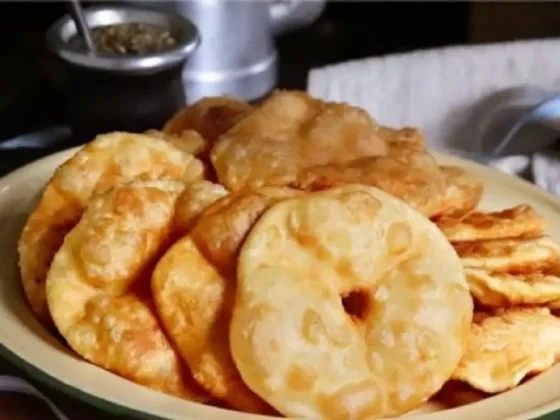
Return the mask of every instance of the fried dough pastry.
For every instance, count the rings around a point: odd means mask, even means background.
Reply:
[[[491,212],[474,212],[459,220],[453,218],[443,217],[436,221],[437,224],[451,242],[474,241],[523,237],[527,238],[536,237],[543,235],[546,225],[545,219],[536,212],[530,205],[524,204],[499,211]]]
[[[188,370],[170,344],[159,325],[150,295],[150,277],[153,264],[171,238],[176,202],[184,187],[182,183],[171,181],[148,181],[122,185],[91,199],[81,220],[68,234],[53,260],[46,282],[46,291],[49,308],[57,328],[73,350],[92,363],[150,388],[192,400],[203,401],[209,398],[194,382]]]
[[[385,126],[378,125],[376,128],[377,134],[384,139],[390,148],[397,152],[404,147],[408,149],[422,150],[426,150],[426,145],[424,136],[418,129],[411,127],[405,127],[401,129],[397,129]]]
[[[446,188],[442,208],[437,217],[447,217],[460,219],[473,211],[478,205],[482,196],[483,190],[483,183],[468,172],[461,168],[453,166],[441,166],[440,168],[444,177]]]
[[[452,247],[436,226],[411,207],[383,191],[367,186],[349,185],[326,191],[311,193],[275,204],[258,220],[242,246],[238,262],[237,290],[230,330],[230,350],[244,382],[255,392],[286,416],[328,419],[359,419],[398,415],[418,406],[441,388],[455,369],[463,351],[470,327],[473,305],[459,259]]]
[[[493,314],[478,316],[472,326],[471,332],[466,351],[453,375],[454,379],[466,382],[475,388],[490,393],[495,393],[505,391],[518,385],[527,375],[541,372],[551,367],[560,355],[560,320],[551,314],[547,308],[510,308]]]
[[[174,232],[177,236],[181,236],[191,230],[196,224],[201,213],[221,198],[226,196],[230,193],[221,185],[207,180],[202,180],[187,185],[178,199],[175,211],[174,222]]]
[[[273,409],[250,390],[243,382],[231,358],[228,335],[232,308],[235,292],[235,273],[238,251],[249,230],[257,219],[271,204],[302,193],[285,188],[265,187],[245,194],[233,194],[216,202],[204,212],[192,232],[177,242],[158,262],[152,278],[152,292],[161,319],[168,333],[199,383],[215,397],[225,401],[229,406],[246,412],[268,414],[273,413]]]
[[[374,186],[387,192],[407,202],[427,216],[431,216],[441,210],[446,187],[443,176],[434,158],[418,143],[401,141],[389,144],[389,155],[381,157],[372,157],[360,159],[345,164],[317,166],[304,171],[300,177],[297,187],[307,190],[319,190],[346,184],[362,184]]]
[[[206,140],[197,132],[193,130],[185,130],[176,135],[167,134],[161,131],[152,129],[145,132],[144,134],[164,140],[172,144],[184,152],[189,153],[198,157],[205,155],[210,147],[207,140]]]
[[[317,165],[338,164],[367,156],[377,156],[386,154],[387,150],[386,142],[377,132],[377,128],[370,116],[362,109],[341,103],[326,102],[312,98],[304,92],[276,91],[256,109],[220,138],[211,151],[210,156],[220,182],[231,191],[238,191],[251,187],[255,188],[265,185],[290,186],[297,181],[299,173],[302,169]]]
[[[162,130],[164,134],[176,139],[177,144],[184,142],[190,147],[197,144],[197,156],[207,157],[211,147],[221,135],[227,132],[236,124],[253,110],[252,106],[245,102],[231,97],[224,96],[222,97],[212,97],[204,98],[195,103],[180,110],[167,121]],[[192,133],[193,131],[199,134],[199,140],[202,142],[194,141]]]
[[[45,297],[45,281],[48,269],[54,255],[62,243],[65,235],[79,220],[89,198],[95,193],[102,193],[118,183],[130,181],[134,179],[174,179],[189,182],[203,178],[203,165],[199,160],[162,140],[139,134],[117,132],[99,136],[81,149],[71,158],[58,168],[46,187],[38,204],[28,219],[18,243],[19,263],[24,290],[32,310],[45,326],[51,327],[52,323]]]
[[[546,270],[560,271],[560,248],[548,235],[539,238],[529,239],[518,238],[454,243],[454,247],[465,268],[481,269],[496,273],[504,273],[523,274]]]
[[[490,307],[506,307],[518,305],[538,305],[551,303],[560,298],[560,278],[558,275],[558,270],[554,273],[550,273],[539,271],[528,273],[520,273],[516,274],[504,273],[493,273],[485,270],[472,268],[465,268],[465,271],[471,292],[476,301],[485,306]]]
[[[459,242],[454,244],[455,249],[462,261],[471,292],[476,301],[487,307],[500,307],[518,305],[532,305],[545,304],[560,298],[560,247],[547,236],[534,239],[503,239],[468,242]]]

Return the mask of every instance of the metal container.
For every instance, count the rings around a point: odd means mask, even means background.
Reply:
[[[316,19],[324,9],[325,0],[285,0],[281,1],[261,0],[257,1],[239,0],[181,0],[177,1],[152,1],[142,3],[161,10],[170,10],[186,17],[193,21],[201,31],[202,43],[185,67],[183,78],[189,103],[205,96],[222,95],[230,95],[250,101],[263,97],[275,87],[277,80],[277,54],[274,43],[274,36],[285,31],[305,26]]]
[[[158,128],[178,109],[186,104],[182,79],[182,72],[187,59],[197,47],[199,40],[197,28],[186,18],[168,11],[122,6],[92,7],[83,11],[89,28],[120,23],[149,23],[167,28],[178,42],[174,48],[157,53],[145,55],[125,55],[91,54],[75,40],[77,29],[69,14],[63,17],[48,30],[46,40],[48,49],[62,60],[66,74],[65,92],[68,104],[68,116],[76,142],[90,141],[96,134],[118,130],[133,131],[137,132],[152,128]]]

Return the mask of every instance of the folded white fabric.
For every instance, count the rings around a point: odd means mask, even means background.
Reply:
[[[476,111],[473,106],[495,92],[520,86],[537,86],[549,90],[559,87],[560,39],[552,39],[435,49],[348,62],[311,70],[308,79],[308,90],[311,95],[329,100],[344,101],[363,107],[380,121],[386,124],[395,126],[412,125],[421,127],[432,145],[459,147],[458,141],[469,142],[477,139],[457,139],[457,130]]]
[[[482,45],[442,48],[354,61],[311,70],[308,79],[308,90],[311,95],[328,100],[348,102],[362,107],[383,124],[395,126],[416,126],[422,129],[431,148],[437,150],[464,150],[476,153],[488,148],[483,142],[498,143],[513,125],[542,102],[548,100],[560,91],[560,78],[558,70],[560,61],[560,39],[549,39]],[[546,189],[560,194],[560,156],[543,152],[559,133],[558,115],[548,115],[532,118],[542,125],[522,131],[515,141],[516,145],[505,153],[525,156],[512,156],[493,162],[493,166],[510,173],[529,172],[529,179]]]

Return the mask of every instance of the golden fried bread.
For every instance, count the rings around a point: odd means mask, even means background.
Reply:
[[[191,105],[180,110],[167,121],[162,130],[165,134],[179,135],[185,130],[189,129],[198,132],[206,139],[213,143],[223,134],[230,129],[253,110],[252,106],[241,100],[231,97],[224,96],[220,97],[210,97],[204,98]]]
[[[445,185],[443,176],[434,158],[426,151],[418,149],[415,144],[403,144],[391,147],[388,156],[363,158],[345,164],[318,166],[308,169],[302,173],[298,182],[298,187],[307,190],[319,190],[346,184],[362,184],[374,186],[387,192],[405,201],[426,215],[430,216],[440,211],[445,193]]]
[[[471,292],[476,301],[485,306],[492,307],[506,307],[516,305],[536,305],[547,304],[560,298],[560,278],[557,271],[553,273],[538,271],[527,273],[518,273],[514,274],[506,273],[494,273],[481,269],[469,268],[465,268],[465,271]]]
[[[426,150],[426,145],[424,136],[417,128],[409,127],[405,127],[401,129],[397,129],[390,127],[379,125],[376,128],[377,134],[387,142],[388,147],[398,152],[404,148],[419,150]]]
[[[560,247],[554,243],[550,237],[544,236],[539,238],[531,239],[516,238],[454,243],[454,247],[461,259],[472,295],[478,303],[488,307],[506,307],[516,305],[533,305],[546,304],[560,298]]]
[[[181,236],[189,231],[194,227],[198,220],[199,215],[214,203],[223,197],[228,196],[228,191],[222,185],[206,180],[202,180],[187,185],[178,199],[175,211],[174,220],[174,233]]]
[[[552,270],[560,272],[560,248],[548,235],[539,238],[527,239],[519,238],[490,240],[484,241],[460,242],[454,243],[454,247],[462,261],[464,268],[481,269],[497,273],[522,274],[545,270]]]
[[[177,112],[167,121],[162,130],[165,135],[176,138],[178,143],[184,142],[189,146],[199,144],[196,155],[206,159],[211,148],[218,138],[229,130],[242,119],[252,111],[252,106],[243,101],[230,97],[224,96],[222,97],[212,97],[204,98],[189,106],[185,107]],[[192,134],[193,131],[199,134],[202,141],[195,143],[195,139]]]
[[[304,92],[276,91],[258,107],[219,139],[211,151],[211,159],[220,182],[231,191],[237,191],[252,187],[259,187],[265,185],[289,186],[296,182],[299,173],[302,169],[318,165],[337,164],[368,156],[386,155],[387,147],[385,140],[378,135],[376,126],[365,110],[342,103],[326,102],[312,98]]]
[[[263,187],[244,193],[236,193],[218,201],[207,209],[192,232],[192,236],[205,255],[208,255],[220,271],[227,273],[235,273],[237,264],[236,259],[240,247],[250,229],[254,223],[267,208],[277,202],[304,194],[300,191],[284,187]]]
[[[184,130],[179,134],[167,134],[161,131],[150,129],[143,134],[162,139],[172,144],[184,152],[191,154],[198,157],[203,156],[208,152],[210,146],[209,142],[202,137],[199,133],[193,130]]]
[[[444,217],[436,221],[437,224],[451,242],[474,241],[523,237],[527,238],[536,237],[543,235],[546,225],[545,220],[529,205],[524,204],[499,211],[489,212],[481,212],[477,211],[470,214],[460,220],[453,218]]]
[[[476,317],[476,321],[472,326],[467,348],[452,378],[466,382],[475,388],[490,393],[502,392],[516,386],[528,375],[546,370],[554,364],[560,354],[560,320],[551,314],[547,308],[510,308],[493,314],[480,317]]]
[[[269,208],[257,222],[242,246],[238,261],[236,298],[230,328],[230,347],[234,361],[245,383],[255,392],[286,416],[328,419],[351,419],[395,416],[416,407],[438,391],[454,370],[462,354],[472,318],[473,305],[459,259],[452,247],[436,226],[414,209],[383,191],[367,186],[348,185],[283,201]]]
[[[302,193],[293,190],[269,187],[244,194],[233,194],[216,202],[203,213],[193,231],[174,245],[158,262],[152,278],[152,291],[160,317],[170,337],[189,366],[196,380],[215,397],[225,401],[231,407],[251,413],[272,413],[273,409],[250,390],[243,382],[231,358],[228,339],[229,325],[235,292],[235,268],[239,249],[245,237],[257,218],[271,205],[276,202]]]
[[[196,385],[187,369],[173,349],[160,327],[154,311],[150,293],[150,277],[153,264],[169,241],[176,202],[184,187],[182,183],[170,181],[148,181],[122,185],[91,199],[80,221],[68,234],[55,256],[47,276],[46,292],[49,309],[58,330],[73,350],[90,362],[150,388],[189,399],[200,401],[207,400],[207,395]]]
[[[479,203],[483,192],[483,183],[465,170],[461,168],[453,166],[440,166],[445,181],[446,189],[441,211],[438,213],[438,217],[448,217],[460,219],[473,211]]]
[[[52,327],[52,322],[45,299],[45,280],[52,258],[63,241],[65,235],[79,220],[89,198],[95,193],[102,193],[118,183],[138,179],[172,179],[190,182],[203,178],[203,164],[191,155],[182,152],[163,140],[143,135],[117,132],[99,136],[81,149],[71,158],[57,169],[46,187],[38,204],[28,219],[18,243],[19,263],[24,290],[32,310],[44,325]]]

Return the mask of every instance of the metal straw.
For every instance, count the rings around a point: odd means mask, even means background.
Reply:
[[[79,0],[70,0],[70,13],[73,19],[76,26],[77,30],[85,44],[87,49],[90,53],[95,54],[96,50],[92,37]]]

